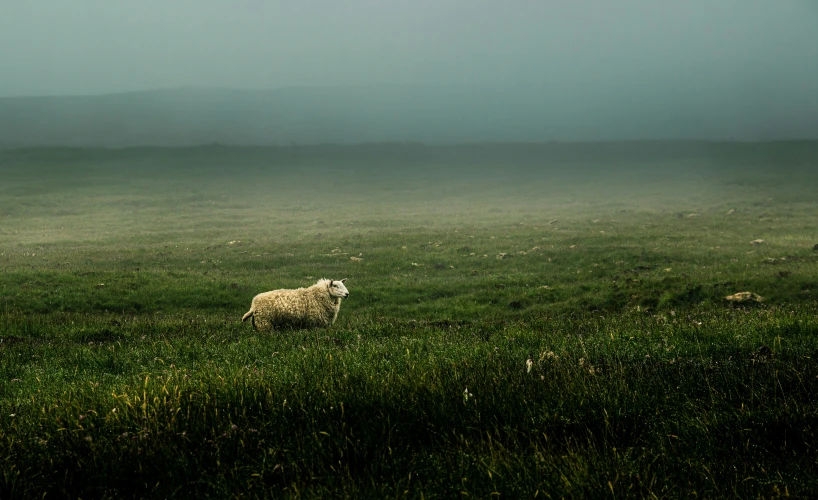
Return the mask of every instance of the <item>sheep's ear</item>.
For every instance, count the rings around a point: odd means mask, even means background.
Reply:
[[[340,280],[341,283],[345,283],[347,280],[345,277],[344,279]]]
[[[333,283],[333,280],[330,280],[329,282],[329,286],[331,287]]]

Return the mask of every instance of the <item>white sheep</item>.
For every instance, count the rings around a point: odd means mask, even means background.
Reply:
[[[250,310],[242,318],[242,322],[251,317],[253,326],[256,330],[278,327],[303,328],[324,327],[330,327],[337,318],[342,298],[346,298],[350,295],[344,283],[347,279],[337,280],[321,279],[315,284],[307,288],[273,290],[256,295],[252,301]]]

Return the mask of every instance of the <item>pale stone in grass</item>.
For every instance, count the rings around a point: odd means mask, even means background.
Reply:
[[[764,298],[752,292],[746,291],[744,292],[739,292],[735,294],[726,296],[725,299],[731,302],[738,303],[742,303],[753,302],[758,303],[763,302]]]

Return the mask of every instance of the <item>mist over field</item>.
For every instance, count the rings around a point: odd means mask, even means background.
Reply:
[[[350,144],[372,142],[419,142],[429,144],[493,142],[602,141],[627,140],[716,140],[727,141],[808,139],[818,137],[818,99],[804,103],[791,94],[761,98],[732,96],[732,88],[718,88],[716,96],[699,92],[673,95],[640,88],[620,90],[555,90],[545,86],[454,86],[393,86],[297,87],[260,91],[205,89],[185,89],[85,97],[16,98],[0,99],[0,147],[67,146],[93,147],[160,146],[191,146],[214,143],[234,145]]]
[[[243,1],[113,3],[87,0],[75,2],[9,0],[0,7],[0,147],[59,145],[81,146],[190,145],[213,143],[268,145],[410,141],[430,143],[580,141],[657,139],[748,140],[818,139],[818,5],[808,1],[763,2],[734,0],[673,2],[639,0],[519,2],[512,6],[488,1],[451,0],[444,2],[311,1],[306,3]]]
[[[603,498],[818,498],[818,3],[808,0],[435,1],[91,0],[0,1],[0,498]],[[314,286],[311,298],[339,315],[328,327],[308,329],[306,314],[283,325],[273,305],[249,309],[261,292]],[[341,300],[321,278],[344,280],[350,295]]]

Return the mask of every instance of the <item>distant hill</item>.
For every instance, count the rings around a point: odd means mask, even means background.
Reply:
[[[818,138],[818,102],[796,102],[786,95],[769,96],[728,88],[696,92],[637,86],[599,91],[597,87],[547,88],[543,87],[397,86],[299,87],[264,90],[245,90],[186,88],[92,96],[25,97],[0,98],[0,147],[59,146],[184,146],[215,143],[241,145],[272,145],[406,141],[430,143],[588,141],[655,139],[764,140]]]

